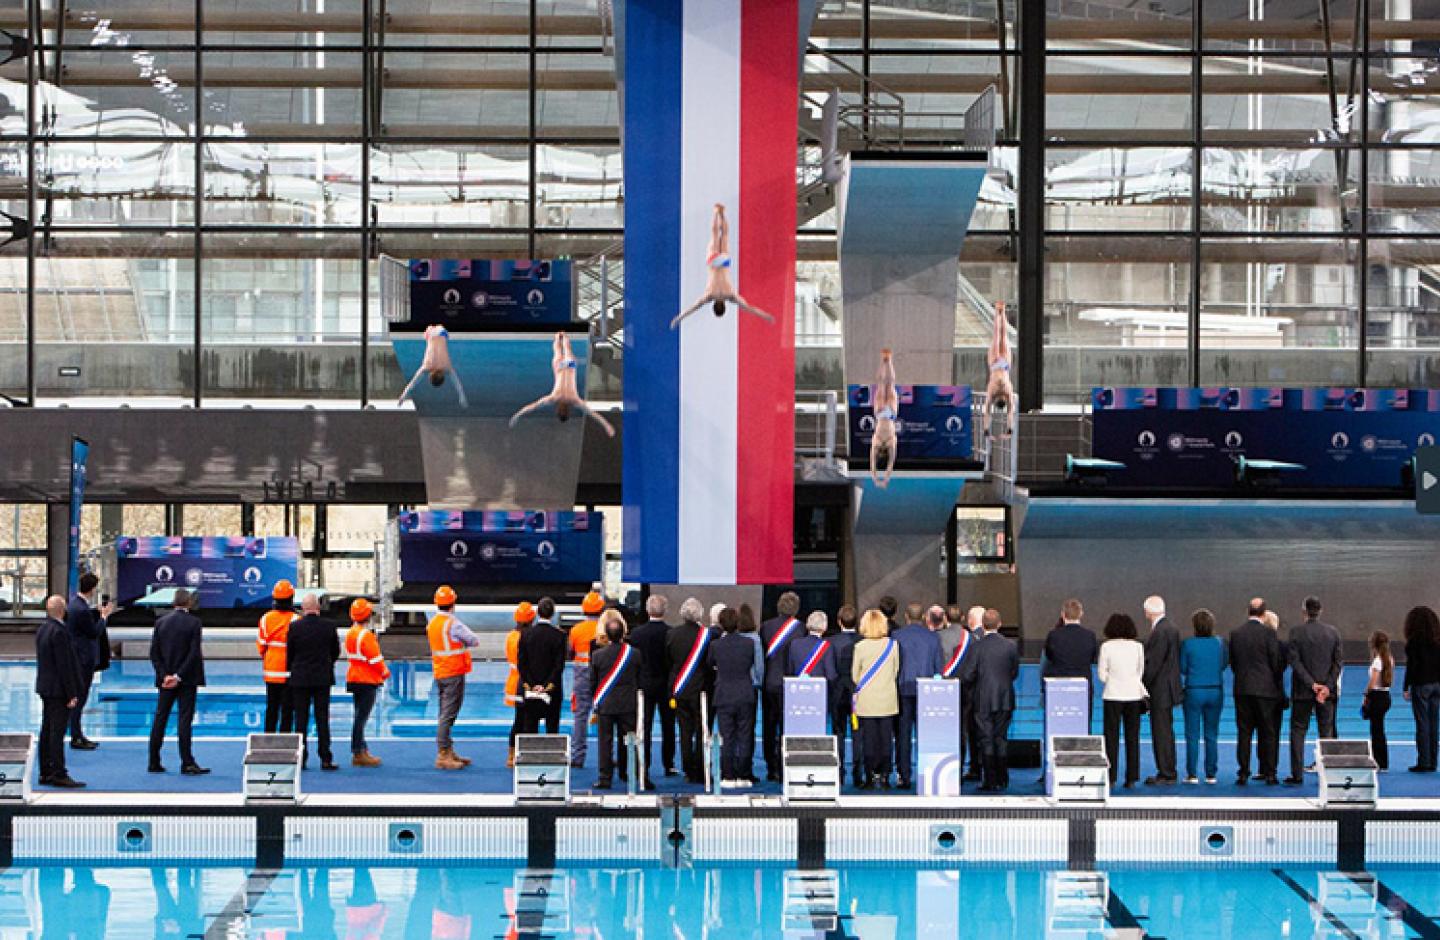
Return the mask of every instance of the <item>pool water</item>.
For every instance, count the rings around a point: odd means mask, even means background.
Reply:
[[[0,875],[0,937],[153,937],[542,938],[855,938],[883,940],[918,937],[1067,938],[1399,938],[1440,936],[1440,868],[1393,868],[1350,874],[1301,868],[1181,870],[1117,869],[1105,873],[993,868],[954,870],[859,868],[820,872],[734,866],[685,870],[626,868],[517,869],[480,867],[418,868],[302,868],[260,873],[237,868],[13,868]]]

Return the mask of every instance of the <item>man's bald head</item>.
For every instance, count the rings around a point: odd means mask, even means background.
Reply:
[[[302,599],[301,608],[303,613],[307,614],[319,614],[321,611],[320,601],[317,594],[312,593],[307,595]]]
[[[57,595],[48,597],[45,603],[45,609],[47,616],[57,620],[63,621],[66,613],[67,605],[64,598]]]

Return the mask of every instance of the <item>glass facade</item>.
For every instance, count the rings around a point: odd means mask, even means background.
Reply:
[[[0,0],[0,28],[37,41],[0,66],[0,263],[0,393],[18,401],[139,398],[203,404],[245,399],[361,407],[393,400],[401,380],[384,344],[380,257],[594,256],[620,239],[624,197],[608,3],[568,0]],[[1041,346],[1046,404],[1080,403],[1094,384],[1413,384],[1434,382],[1440,331],[1437,55],[1440,0],[1301,0],[1297,3],[1049,0],[1043,49],[1021,49],[1016,4],[985,0],[853,0],[820,4],[805,63],[802,129],[818,123],[820,100],[833,89],[865,115],[849,146],[902,127],[906,146],[959,146],[965,109],[994,85],[1000,138],[962,258],[956,340],[961,380],[979,381],[996,301],[1017,302],[1021,241],[1043,243],[1043,327],[1019,338]],[[797,330],[801,388],[837,387],[841,305],[832,202],[821,195],[801,206]],[[1021,89],[1044,79],[1044,226],[1023,232],[1017,221]],[[813,195],[802,145],[801,191]]]

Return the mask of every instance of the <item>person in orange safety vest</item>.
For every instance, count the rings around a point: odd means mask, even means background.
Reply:
[[[523,699],[520,694],[520,680],[517,662],[519,644],[522,633],[535,619],[535,609],[529,601],[523,601],[517,606],[514,616],[515,627],[506,637],[505,654],[509,667],[504,690],[504,702],[506,707],[514,709],[514,716],[509,734],[507,764],[507,768],[514,768],[514,757],[515,739],[520,730]]]
[[[352,693],[354,710],[351,741],[352,765],[358,767],[378,767],[383,762],[369,753],[364,731],[375,704],[379,690],[390,674],[379,645],[377,636],[370,627],[373,611],[368,599],[358,598],[352,604],[350,610],[352,625],[346,635],[343,650],[349,664],[346,677],[347,689]]]
[[[289,580],[280,580],[274,586],[272,592],[272,610],[263,615],[259,623],[257,647],[261,659],[266,692],[264,733],[291,733],[293,729],[293,708],[288,688],[287,645],[290,624],[299,617],[294,608],[295,588]]]
[[[458,599],[454,589],[443,584],[435,593],[434,600],[438,610],[427,626],[427,636],[431,652],[435,684],[439,699],[439,716],[437,726],[437,769],[458,771],[472,762],[456,754],[453,747],[452,728],[463,704],[466,678],[472,667],[471,648],[478,646],[479,639],[453,612]]]
[[[569,636],[569,655],[574,666],[572,684],[572,706],[573,720],[571,732],[571,766],[575,768],[583,767],[587,753],[589,721],[593,700],[593,691],[590,680],[590,656],[598,633],[598,617],[605,608],[605,599],[598,593],[592,590],[582,599],[581,608],[586,618],[570,629]]]

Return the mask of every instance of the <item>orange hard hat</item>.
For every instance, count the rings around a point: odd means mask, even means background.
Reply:
[[[591,591],[583,599],[581,605],[582,612],[589,614],[597,614],[604,610],[605,602],[602,596],[595,591]]]
[[[444,607],[454,605],[457,601],[457,595],[453,588],[447,585],[442,585],[436,591],[434,595],[434,603],[438,606]]]
[[[292,583],[288,580],[282,579],[275,584],[272,591],[272,597],[277,600],[292,600],[295,594],[295,589]]]
[[[373,613],[372,607],[369,601],[365,598],[357,598],[352,603],[350,610],[350,615],[353,621],[359,622],[369,620]]]
[[[534,607],[529,601],[522,601],[517,605],[514,615],[514,619],[516,623],[529,623],[534,621],[536,614]]]

